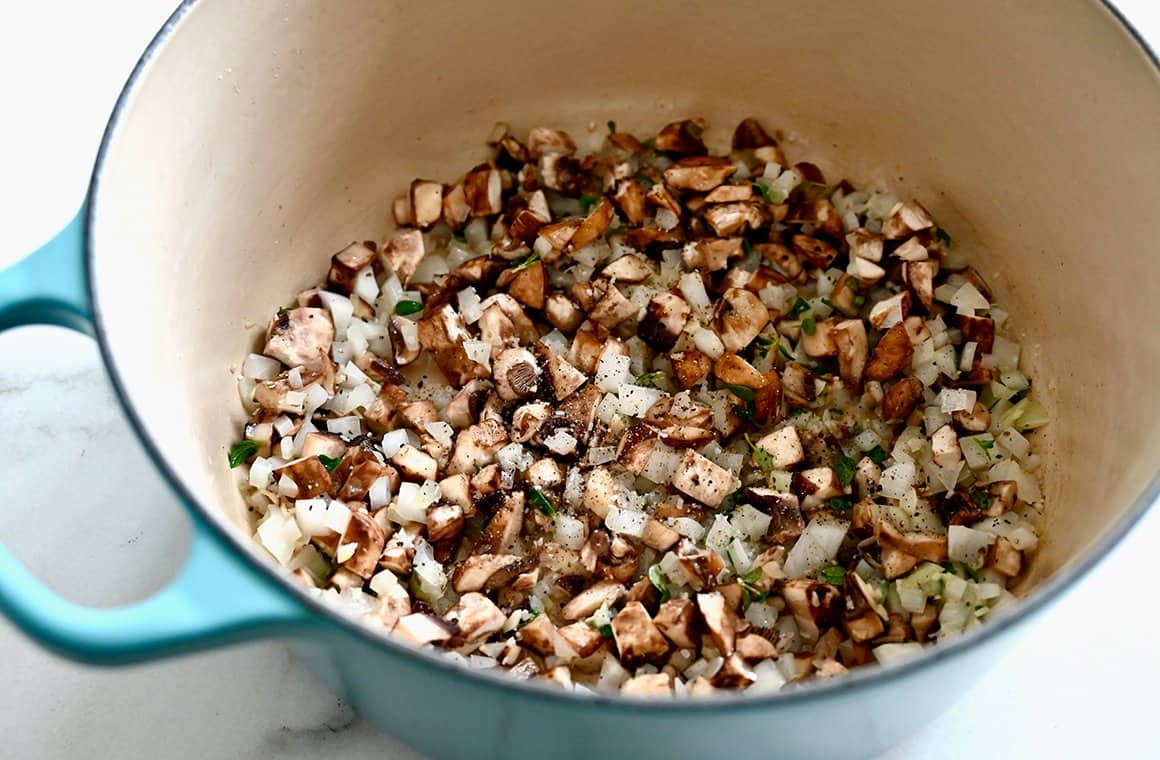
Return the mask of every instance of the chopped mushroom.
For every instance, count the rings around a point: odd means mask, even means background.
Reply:
[[[915,408],[922,397],[923,386],[916,378],[906,377],[891,385],[886,392],[882,404],[883,418],[889,421],[906,419]]]
[[[655,661],[662,657],[669,649],[668,644],[642,604],[638,602],[628,602],[613,619],[611,625],[614,638],[622,662],[629,666],[645,661]]]
[[[596,583],[573,597],[562,609],[563,616],[569,620],[578,620],[589,616],[602,606],[614,604],[625,596],[626,590],[623,584],[610,580],[604,580]]]
[[[757,441],[757,446],[765,451],[771,456],[773,465],[777,469],[787,469],[804,461],[804,451],[797,430],[791,426],[787,426],[773,432]]]
[[[467,558],[457,568],[452,579],[452,585],[457,592],[462,594],[468,592],[494,589],[504,586],[518,575],[531,567],[532,561],[528,558],[502,554],[476,554]]]
[[[1022,569],[1022,554],[1008,538],[999,535],[988,549],[987,555],[983,567],[994,570],[1004,576],[1013,577],[1018,576]]]
[[[833,585],[809,579],[790,579],[782,582],[781,594],[797,625],[798,631],[805,641],[812,642],[818,639],[821,627],[827,625],[831,620],[836,610],[840,592]]]
[[[381,249],[381,255],[404,286],[409,284],[426,252],[422,234],[417,230],[408,230],[398,234],[384,244]]]
[[[690,497],[713,508],[719,506],[728,494],[735,490],[738,484],[732,473],[716,464],[690,448],[683,455],[672,481],[673,487]]]
[[[410,200],[412,212],[412,222],[418,227],[425,230],[430,228],[441,219],[443,208],[443,184],[434,181],[417,179],[412,182],[410,189]]]
[[[828,500],[843,495],[843,487],[834,469],[830,467],[820,467],[805,470],[794,474],[793,479],[794,488],[802,497],[801,505],[803,509],[809,509],[820,506]]]
[[[708,593],[698,593],[696,597],[697,606],[708,633],[713,641],[715,647],[725,658],[733,654],[735,648],[736,632],[736,623],[733,611],[726,605],[725,598],[719,591]]]
[[[684,120],[665,125],[656,136],[655,143],[655,150],[683,155],[697,155],[705,153],[707,149],[701,137],[704,126],[702,120]]]
[[[444,619],[458,628],[458,635],[466,641],[475,641],[484,639],[502,629],[508,617],[492,601],[482,594],[475,592],[471,592],[461,596],[457,603],[445,613]]]
[[[664,179],[669,186],[681,190],[689,190],[699,192],[708,192],[722,184],[735,170],[734,164],[727,157],[691,156],[679,160],[664,171]]]
[[[329,356],[335,333],[335,329],[329,313],[324,309],[301,307],[282,312],[272,320],[267,331],[263,353],[291,367],[311,366]]]
[[[890,380],[909,366],[914,350],[904,325],[900,323],[889,329],[880,339],[866,368],[865,375],[868,379],[879,381]]]
[[[724,293],[714,313],[714,323],[726,351],[737,352],[753,341],[769,321],[769,312],[757,295],[746,289],[732,288]]]
[[[496,385],[496,391],[503,400],[510,401],[527,398],[536,394],[539,388],[541,371],[535,356],[525,348],[510,348],[501,351],[493,361],[493,375]]]
[[[377,253],[366,245],[359,243],[353,243],[346,248],[332,256],[330,269],[327,279],[327,283],[331,288],[348,295],[353,293],[357,276],[365,268],[372,265],[377,260]]]
[[[864,324],[861,319],[840,321],[834,328],[832,334],[837,353],[841,378],[852,386],[857,387],[861,382],[866,365],[868,350],[868,342]]]

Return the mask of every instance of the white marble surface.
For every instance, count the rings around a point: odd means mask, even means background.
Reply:
[[[54,587],[77,601],[103,606],[138,599],[160,586],[179,564],[188,531],[181,511],[136,444],[116,406],[92,342],[60,330],[33,327],[0,336],[0,418],[7,424],[0,466],[0,538]],[[25,758],[346,758],[403,758],[415,755],[362,721],[324,689],[276,643],[256,643],[168,662],[115,670],[90,669],[54,659],[0,619],[0,757]],[[925,758],[1160,757],[1153,719],[1154,685],[1160,678],[1160,649],[1150,645],[1150,630],[1125,631],[1114,623],[1121,615],[1154,606],[1146,591],[1160,534],[1159,514],[1151,517],[1076,591],[1050,612],[992,673],[983,678],[949,713],[881,760]],[[7,11],[0,27],[0,88],[8,107],[0,126],[0,208],[6,211],[0,230],[0,267],[50,234],[78,205],[101,128],[121,82],[150,36],[168,13],[169,2],[148,0],[95,3],[54,1],[22,4],[19,18]],[[1120,5],[1145,32],[1160,41],[1160,11],[1152,0],[1125,0]]]

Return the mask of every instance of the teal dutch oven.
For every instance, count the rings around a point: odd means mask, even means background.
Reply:
[[[889,747],[946,709],[1023,632],[1054,635],[1031,621],[1105,556],[1144,513],[1157,494],[1160,342],[1153,329],[1160,271],[1154,222],[1160,195],[1160,79],[1151,53],[1109,6],[1095,1],[807,3],[784,0],[649,3],[397,2],[370,0],[230,3],[223,0],[190,0],[179,7],[146,51],[119,98],[102,143],[86,205],[58,237],[0,276],[0,328],[50,322],[94,334],[133,428],[192,516],[196,531],[183,571],[153,599],[118,609],[90,609],[61,599],[0,548],[0,609],[29,635],[65,657],[108,666],[166,657],[262,637],[284,638],[362,715],[423,752],[440,757],[861,757]],[[983,269],[1022,330],[1024,360],[1054,421],[1042,434],[1048,521],[1045,540],[1022,580],[1020,610],[908,661],[771,693],[675,701],[592,697],[456,666],[376,634],[313,600],[251,544],[226,452],[242,421],[231,369],[254,346],[267,316],[286,296],[321,279],[330,254],[351,240],[385,236],[391,199],[416,176],[453,176],[480,160],[483,139],[495,121],[583,130],[611,119],[636,132],[694,114],[723,130],[749,114],[785,131],[787,152],[807,154],[831,173],[889,183],[901,195],[921,196]]]

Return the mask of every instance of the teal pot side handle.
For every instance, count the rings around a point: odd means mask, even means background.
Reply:
[[[191,546],[184,567],[169,584],[149,599],[123,607],[97,609],[68,602],[37,579],[4,546],[0,544],[0,610],[37,642],[72,659],[98,664],[130,663],[217,646],[256,637],[291,633],[311,625],[314,615],[245,562],[195,514]],[[84,268],[85,207],[57,236],[28,257],[0,273],[0,331],[21,325],[38,324],[60,325],[92,335],[94,330]]]

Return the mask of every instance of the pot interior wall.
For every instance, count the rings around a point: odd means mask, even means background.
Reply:
[[[117,368],[144,423],[189,491],[228,521],[241,524],[245,514],[224,456],[242,421],[232,373],[279,304],[324,275],[329,255],[350,241],[386,235],[391,200],[417,175],[450,180],[484,157],[484,137],[497,119],[521,129],[549,123],[586,136],[589,121],[647,134],[669,120],[697,114],[710,120],[710,138],[723,139],[739,118],[752,114],[786,133],[790,158],[815,160],[831,177],[844,176],[921,198],[975,260],[1010,311],[1026,349],[1026,362],[1054,422],[1045,432],[1049,535],[1029,574],[1031,584],[1055,572],[1115,521],[1144,489],[1160,461],[1152,380],[1160,371],[1160,344],[1149,331],[1160,266],[1154,252],[1155,177],[1160,176],[1160,88],[1145,55],[1097,3],[1003,2],[861,5],[761,1],[555,4],[355,1],[236,4],[204,0],[190,10],[153,60],[124,110],[101,173],[94,234],[98,302]]]

